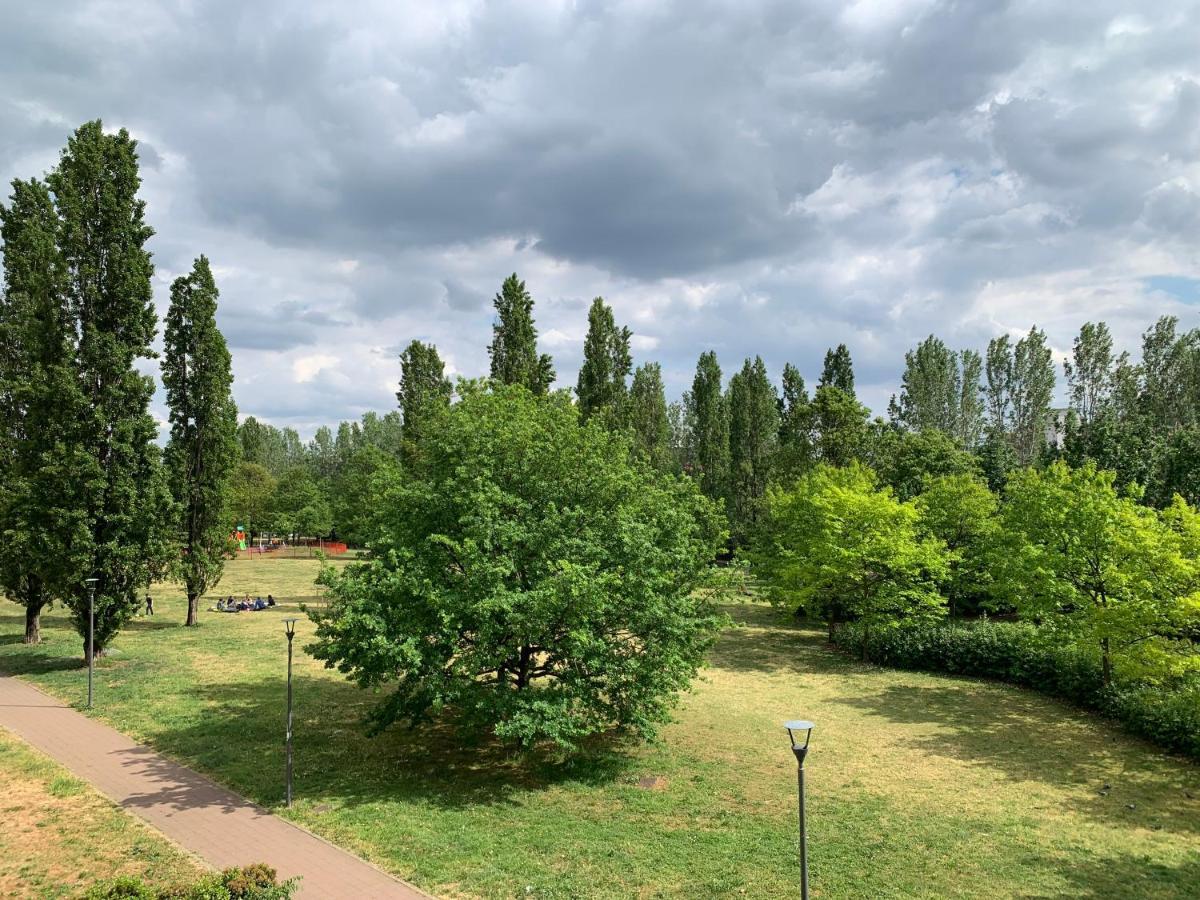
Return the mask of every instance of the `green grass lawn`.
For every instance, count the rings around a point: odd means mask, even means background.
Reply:
[[[814,897],[1200,897],[1200,769],[1120,734],[1105,722],[1030,692],[990,683],[871,668],[828,651],[820,631],[782,622],[766,607],[747,603],[729,608],[738,625],[727,632],[659,745],[610,750],[573,763],[512,758],[488,742],[470,746],[445,729],[395,730],[370,740],[358,723],[371,698],[305,655],[297,653],[296,806],[282,813],[438,895],[468,897],[783,897],[796,895],[794,762],[779,723],[790,717],[812,718],[817,724],[808,764],[811,867]],[[203,614],[201,628],[183,629],[184,603],[178,589],[162,585],[156,592],[157,617],[132,623],[99,667],[96,716],[271,807],[282,798],[286,644],[280,613]],[[69,701],[81,702],[85,691],[79,641],[58,612],[45,616],[42,647],[23,647],[21,608],[8,603],[0,622],[0,669],[22,675]],[[232,563],[218,593],[313,597],[314,562],[242,560]],[[313,630],[302,620],[297,643],[301,647]]]
[[[0,812],[4,816],[0,834],[0,896],[7,898],[46,898],[75,897],[97,880],[118,875],[138,876],[151,884],[164,886],[194,880],[205,870],[197,860],[75,778],[57,764],[8,733],[0,729]]]

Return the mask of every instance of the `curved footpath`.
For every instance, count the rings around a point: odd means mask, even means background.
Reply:
[[[199,774],[164,757],[115,730],[84,715],[26,683],[9,676],[0,676],[0,725],[65,766],[68,770],[185,848],[218,869],[262,861],[274,867],[281,878],[302,877],[297,897],[334,900],[368,898],[415,900],[429,896],[351,854],[231,792]]]

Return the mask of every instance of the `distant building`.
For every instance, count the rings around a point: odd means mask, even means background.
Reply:
[[[1045,428],[1045,440],[1047,445],[1053,448],[1061,450],[1064,446],[1067,418],[1070,408],[1051,408],[1049,412]]]

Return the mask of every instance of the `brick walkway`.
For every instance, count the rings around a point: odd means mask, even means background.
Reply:
[[[85,716],[26,683],[8,676],[0,676],[0,725],[65,766],[71,772],[217,869],[261,861],[275,867],[281,878],[303,876],[298,897],[336,900],[366,898],[427,898],[422,893],[351,854],[275,816],[191,770],[170,761],[111,728]]]

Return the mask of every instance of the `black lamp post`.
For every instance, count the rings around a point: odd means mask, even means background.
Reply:
[[[804,763],[814,725],[811,721],[794,720],[783,723],[788,732],[792,750],[796,758],[798,766],[799,830],[799,851],[801,871],[801,900],[809,900],[805,806],[805,774]],[[804,732],[802,745],[797,742],[797,732]]]
[[[292,709],[292,674],[293,640],[295,632],[296,618],[283,619],[288,643],[287,696],[286,745],[286,798],[285,805],[290,807],[292,802],[292,776],[293,772],[292,751],[293,718]]]
[[[88,687],[87,708],[91,709],[93,705],[94,646],[94,608],[95,588],[98,581],[97,577],[91,577],[84,580],[89,592],[89,615],[88,648],[87,652],[88,660]]]

